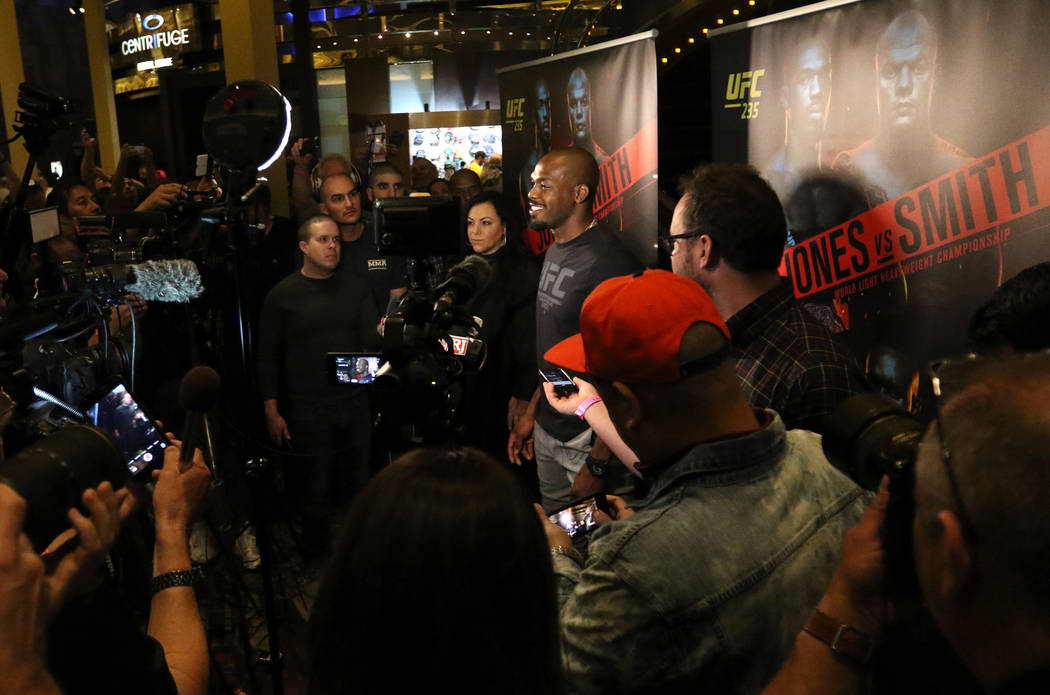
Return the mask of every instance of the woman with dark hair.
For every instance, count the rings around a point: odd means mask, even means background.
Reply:
[[[511,474],[478,450],[429,448],[406,453],[372,479],[350,507],[323,578],[310,620],[311,694],[422,692],[444,687],[456,692],[489,692],[551,695],[563,692],[554,580],[548,543],[534,509],[523,501]]]
[[[473,252],[485,258],[493,268],[490,282],[467,303],[468,311],[484,320],[480,335],[488,347],[488,356],[483,370],[479,374],[463,379],[462,421],[467,427],[467,442],[505,461],[508,430],[524,412],[536,387],[537,375],[535,347],[535,301],[540,269],[521,239],[521,224],[501,194],[485,191],[471,200],[467,207],[466,233]]]

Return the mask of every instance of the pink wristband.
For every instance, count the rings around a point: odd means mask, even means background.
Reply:
[[[585,414],[590,407],[602,400],[599,396],[592,396],[581,403],[574,412],[581,420],[585,419]]]

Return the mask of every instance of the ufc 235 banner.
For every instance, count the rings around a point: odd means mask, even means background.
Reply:
[[[968,319],[1001,283],[1024,268],[1050,258],[1050,64],[1044,47],[1050,34],[1050,13],[1045,0],[918,0],[899,2],[871,0],[855,3],[827,3],[817,11],[711,37],[715,159],[751,162],[773,186],[783,202],[791,234],[780,271],[791,279],[797,295],[834,330],[843,331],[873,372],[885,366],[883,377],[909,380],[915,366],[933,358],[965,352]]]
[[[595,205],[596,219],[619,234],[628,248],[648,267],[656,264],[657,194],[657,110],[655,33],[647,33],[507,68],[499,72],[503,133],[504,193],[527,212],[527,198],[533,166],[551,149],[575,146],[590,151],[598,161],[601,175]],[[550,230],[526,230],[526,244],[538,254],[554,241]]]

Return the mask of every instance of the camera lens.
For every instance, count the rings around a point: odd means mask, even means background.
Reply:
[[[83,491],[109,481],[116,488],[121,487],[128,476],[122,455],[102,432],[90,426],[71,424],[20,450],[17,455],[0,465],[0,482],[9,485],[27,501],[27,509],[24,528],[36,551],[41,551],[60,533],[70,526],[65,512],[71,507],[77,507],[87,514],[80,502]]]

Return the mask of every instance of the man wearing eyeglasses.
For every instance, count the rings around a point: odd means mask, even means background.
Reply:
[[[790,283],[778,273],[787,233],[784,213],[774,190],[749,166],[733,164],[713,164],[699,167],[681,179],[681,198],[672,217],[670,235],[660,241],[671,255],[672,271],[699,283],[708,292],[730,329],[737,370],[747,398],[753,406],[778,411],[788,429],[799,428],[822,432],[824,419],[838,403],[853,394],[867,390],[864,375],[848,350],[834,340],[828,330],[796,301]]]

